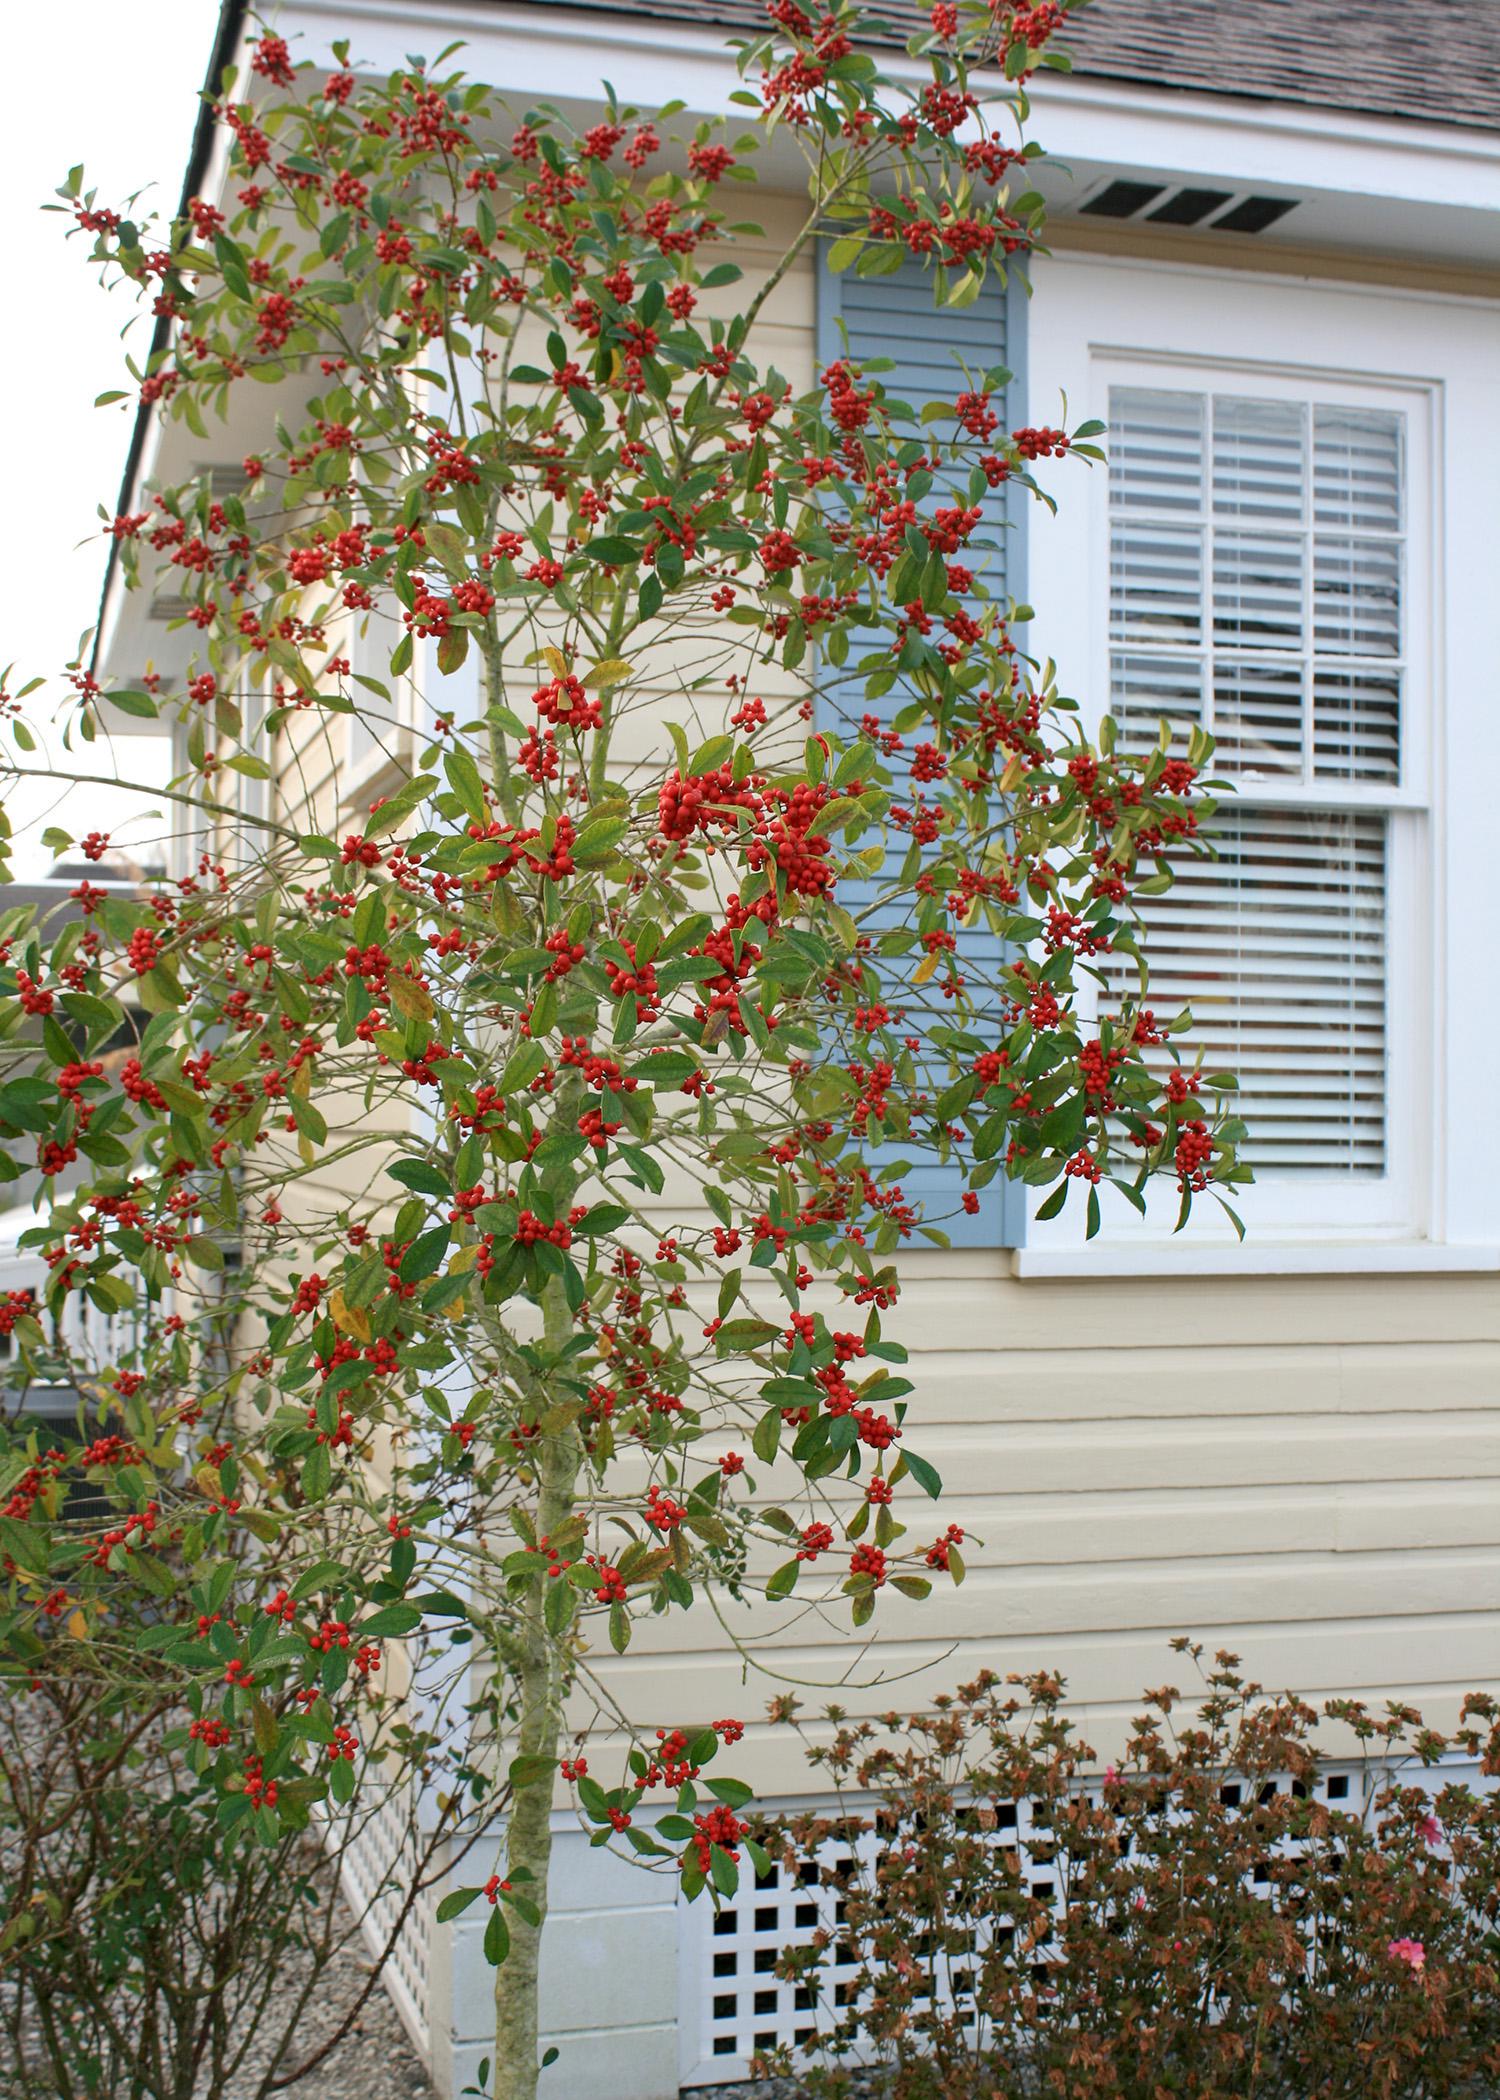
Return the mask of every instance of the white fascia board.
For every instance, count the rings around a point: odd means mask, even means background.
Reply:
[[[1058,74],[1034,81],[1032,129],[1058,160],[1087,158],[1120,167],[1152,166],[1184,174],[1211,170],[1246,186],[1328,193],[1471,210],[1500,209],[1500,132],[1410,123],[1324,110],[1307,106],[1165,90],[1154,91]]]
[[[1048,71],[1032,82],[1033,130],[1056,158],[1185,175],[1209,172],[1243,183],[1472,210],[1500,209],[1500,133],[1475,128],[1426,125],[1263,101],[1101,82]],[[357,59],[383,67],[399,67],[415,41],[435,48],[457,38],[467,42],[460,63],[507,92],[556,99],[588,91],[594,81],[608,78],[622,99],[648,108],[678,97],[696,114],[739,114],[728,98],[740,82],[726,48],[728,32],[680,21],[576,11],[564,5],[488,5],[470,0],[292,0],[279,16],[283,29],[301,29],[319,51],[335,36],[349,34]],[[892,77],[926,78],[924,69],[895,49],[881,56]]]

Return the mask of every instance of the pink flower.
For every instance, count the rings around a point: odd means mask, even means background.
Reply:
[[[1387,1951],[1392,1958],[1406,1962],[1414,1972],[1420,1973],[1425,1966],[1425,1949],[1422,1942],[1408,1938],[1400,1938],[1390,1942]]]
[[[1428,1814],[1418,1825],[1419,1834],[1428,1846],[1436,1846],[1441,1840],[1442,1834],[1440,1824],[1434,1815]]]

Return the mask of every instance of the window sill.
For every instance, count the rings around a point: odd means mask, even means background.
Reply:
[[[1105,1242],[1083,1247],[1022,1247],[1011,1252],[1012,1274],[1021,1279],[1091,1279],[1115,1277],[1238,1277],[1283,1275],[1500,1273],[1500,1246],[1473,1244],[1445,1246],[1426,1241],[1297,1240],[1195,1243],[1190,1232],[1178,1241]]]

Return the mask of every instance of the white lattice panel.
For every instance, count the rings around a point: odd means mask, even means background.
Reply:
[[[765,1883],[749,1887],[715,1913],[706,1900],[680,1906],[682,1977],[680,2020],[682,2085],[690,2087],[747,2080],[752,2057],[779,2044],[800,2049],[846,2006],[858,1960],[854,1950],[837,1939],[845,1908],[837,1888],[820,1885],[817,1866],[804,1862],[793,1877],[778,1865]],[[1030,1803],[997,1804],[992,1838],[996,1845],[1020,1851],[1033,1899],[1061,1907],[1063,1892],[1046,1857],[1047,1833],[1033,1824]],[[971,1963],[1011,1929],[1003,1917],[977,1922],[967,1950],[940,1957],[933,1979],[937,2002],[948,2010],[972,1998]],[[1360,1813],[1390,1775],[1382,1768],[1353,1766],[1325,1771],[1313,1785],[1313,1796],[1344,1812]],[[809,1990],[776,1977],[776,1963],[784,1948],[808,1944],[820,1928],[833,1936],[832,1964],[825,1969],[820,2000],[815,2006]],[[819,1855],[821,1863],[836,1869],[852,1860],[855,1849],[848,1841],[831,1841]],[[890,1839],[868,1832],[856,1841],[867,1866]],[[1473,1783],[1472,1767],[1439,1769],[1426,1777],[1433,1789],[1460,1775]],[[1229,1805],[1238,1807],[1243,1789],[1231,1781],[1224,1791]],[[1404,1783],[1421,1784],[1422,1774],[1413,1767]],[[1276,1781],[1275,1791],[1291,1791],[1291,1780]],[[826,1815],[831,1806],[825,1797],[815,1806]],[[1281,1841],[1277,1851],[1295,1850],[1293,1841]]]
[[[360,1809],[361,1821],[342,1853],[342,1887],[372,1956],[384,1950],[418,1866],[414,1836],[415,1799],[403,1790],[390,1787],[373,1810]],[[432,1898],[426,1892],[417,1898],[401,1927],[384,1971],[384,1983],[423,2059],[430,2058],[429,1949],[432,1926]]]

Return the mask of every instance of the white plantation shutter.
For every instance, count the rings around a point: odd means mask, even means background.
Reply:
[[[1384,1164],[1386,1033],[1386,819],[1377,813],[1227,810],[1214,832],[1219,861],[1183,862],[1173,889],[1150,905],[1151,1003],[1160,1015],[1190,1005],[1208,1070],[1233,1071],[1241,1081],[1238,1103],[1251,1127],[1254,1159],[1261,1168],[1380,1173]]]
[[[1164,387],[1114,386],[1109,396],[1111,709],[1127,749],[1150,749],[1165,715],[1179,737],[1198,724],[1217,738],[1215,772],[1234,778],[1239,794],[1217,824],[1218,860],[1179,866],[1176,888],[1145,906],[1152,1003],[1163,1014],[1190,1004],[1210,1066],[1236,1071],[1251,1135],[1246,1155],[1259,1170],[1377,1178],[1387,1170],[1390,820],[1386,811],[1351,804],[1347,790],[1390,791],[1401,786],[1405,649],[1405,417],[1397,410]],[[1130,988],[1124,970],[1114,974],[1116,995]],[[1276,795],[1257,807],[1257,786]]]

